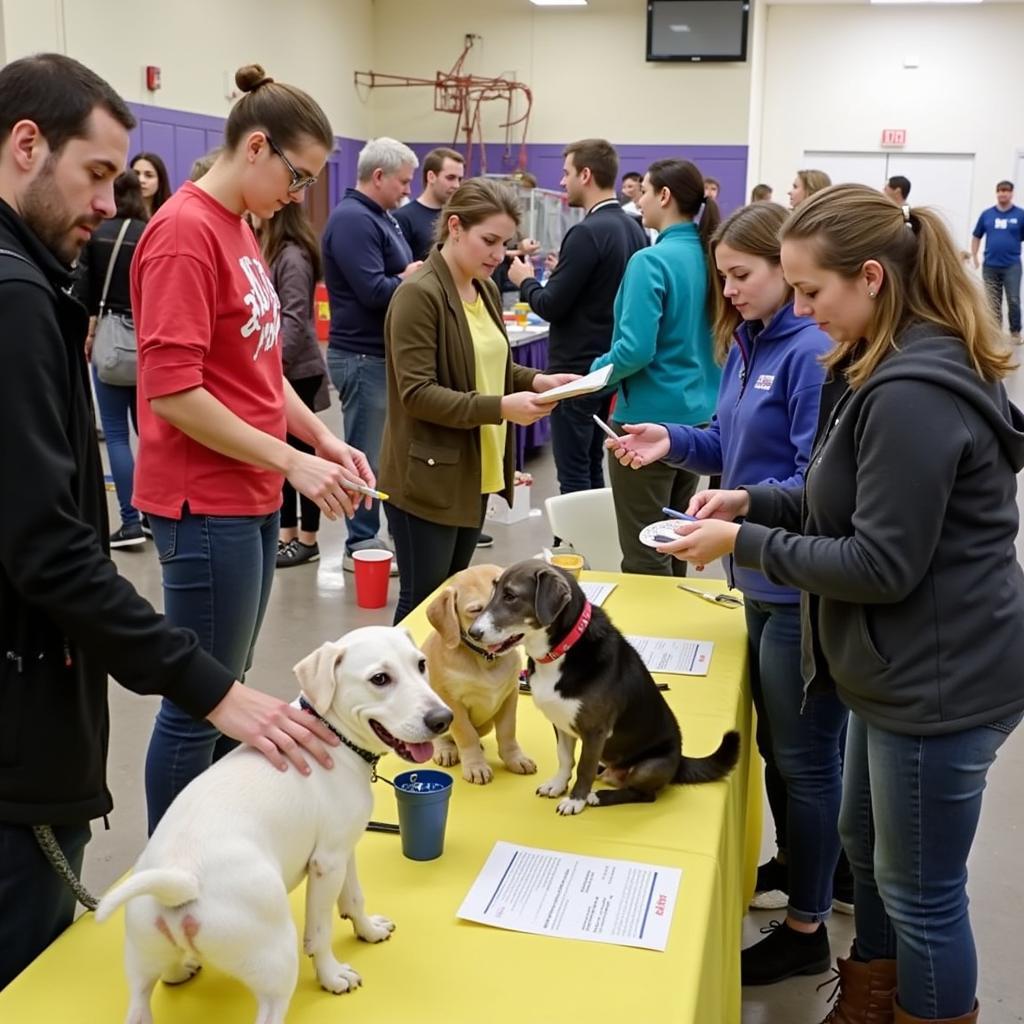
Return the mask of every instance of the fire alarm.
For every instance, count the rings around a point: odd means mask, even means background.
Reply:
[[[145,75],[146,87],[149,92],[154,92],[161,88],[161,69],[157,66],[146,66],[145,71]]]

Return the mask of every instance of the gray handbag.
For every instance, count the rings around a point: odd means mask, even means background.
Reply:
[[[135,386],[137,382],[137,342],[133,320],[131,316],[106,311],[106,302],[113,271],[131,219],[126,218],[118,233],[107,269],[99,306],[92,353],[92,360],[101,381],[105,384],[119,386]]]

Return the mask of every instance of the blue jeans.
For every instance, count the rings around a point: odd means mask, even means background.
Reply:
[[[1009,267],[999,268],[983,265],[983,278],[992,308],[998,323],[1002,325],[1002,303],[1004,290],[1006,295],[1009,329],[1011,333],[1019,334],[1021,330],[1021,306],[1020,302],[1022,269],[1020,261]]]
[[[841,744],[849,714],[834,692],[808,693],[805,698],[800,666],[800,609],[797,603],[764,602],[746,597],[745,608],[751,649],[753,688],[758,691],[759,747],[766,741],[785,790],[786,848],[789,868],[789,916],[808,924],[824,920],[831,914],[834,875],[840,852],[838,821],[842,790]],[[761,718],[766,719],[766,737],[762,735]]]
[[[955,733],[925,737],[892,733],[869,724],[854,714],[850,719],[840,831],[855,877],[856,948],[860,959],[896,958],[899,1002],[909,1014],[926,1019],[956,1018],[973,1011],[977,978],[977,960],[968,912],[966,863],[977,828],[987,773],[1002,743],[1021,720],[1022,715]]]
[[[67,928],[73,919],[77,899],[41,852],[30,825],[0,823],[0,978],[0,991]],[[80,878],[85,847],[91,836],[90,826],[86,823],[80,825],[54,826],[54,836],[75,872]]]
[[[356,354],[328,348],[327,358],[330,377],[339,394],[342,408],[344,436],[346,442],[363,451],[375,474],[378,469],[387,406],[386,365],[383,357]],[[347,552],[374,539],[380,529],[380,514],[379,501],[374,501],[370,510],[360,505],[354,516],[346,521],[348,536],[346,544]]]
[[[134,460],[130,444],[130,431],[132,427],[138,435],[136,411],[136,388],[105,384],[99,377],[94,367],[92,371],[100,417],[106,442],[110,467],[118,500],[122,525],[133,525],[140,522],[140,514],[131,504],[133,488]]]
[[[150,514],[150,522],[162,569],[165,614],[171,623],[194,630],[202,647],[242,681],[252,662],[253,651],[268,601],[275,570],[279,521],[278,512],[263,516],[233,517],[194,515],[185,508],[180,521]],[[148,750],[145,775],[149,832],[153,831],[176,795],[194,778],[237,744],[205,720],[196,720],[165,698],[158,712]]]
[[[559,403],[551,413],[552,450],[557,472],[560,493],[564,494],[604,487],[604,442],[606,436],[591,419],[595,414],[607,422],[613,394],[605,392],[581,397]]]

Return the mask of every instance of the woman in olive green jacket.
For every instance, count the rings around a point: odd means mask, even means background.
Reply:
[[[479,536],[487,494],[502,493],[511,503],[514,480],[514,436],[507,423],[528,425],[549,414],[555,403],[538,402],[537,394],[576,378],[570,374],[549,375],[514,364],[502,320],[500,298],[490,276],[505,256],[505,244],[519,225],[519,209],[514,195],[506,186],[484,179],[470,179],[451,198],[440,215],[440,245],[432,250],[423,266],[399,287],[392,299],[385,323],[388,411],[380,463],[379,486],[391,496],[387,511],[400,574],[400,595],[394,622],[398,622],[443,582],[469,564]]]

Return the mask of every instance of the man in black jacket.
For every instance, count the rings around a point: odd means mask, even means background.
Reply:
[[[569,205],[586,209],[585,219],[565,233],[557,264],[543,287],[535,278],[532,263],[517,258],[508,270],[508,277],[520,290],[520,297],[539,315],[550,322],[548,373],[587,373],[592,362],[611,348],[614,321],[613,304],[629,258],[648,243],[643,228],[620,207],[615,191],[619,161],[613,146],[603,139],[588,139],[570,144],[564,154],[562,186],[566,191]],[[593,424],[593,414],[608,419],[612,396],[610,391],[559,403],[551,415],[552,444],[561,494],[603,487],[604,434]]]
[[[0,523],[0,989],[72,921],[75,899],[41,854],[32,826],[49,826],[75,872],[80,872],[91,820],[108,814],[113,804],[104,778],[109,723],[106,693],[108,672],[134,692],[167,696],[198,718],[206,717],[223,732],[256,747],[282,770],[289,760],[308,773],[302,747],[327,766],[332,762],[322,742],[338,742],[301,711],[242,685],[200,648],[193,632],[171,627],[119,574],[109,557],[106,500],[83,353],[88,313],[70,294],[70,267],[95,228],[114,212],[112,181],[125,166],[132,115],[112,87],[79,63],[61,55],[45,54],[12,62],[0,71],[0,445],[0,479],[4,511]]]

